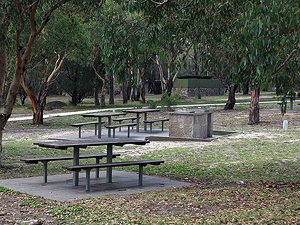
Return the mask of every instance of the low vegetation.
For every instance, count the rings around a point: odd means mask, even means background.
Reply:
[[[276,103],[260,104],[261,123],[254,126],[247,125],[249,105],[237,105],[236,109],[231,111],[224,111],[221,106],[205,106],[214,112],[214,130],[238,131],[232,136],[221,137],[211,142],[189,142],[151,143],[145,148],[138,146],[126,146],[126,150],[118,160],[158,158],[164,159],[165,163],[159,166],[145,167],[144,173],[194,183],[195,185],[191,187],[112,197],[86,199],[76,202],[60,202],[47,200],[37,196],[32,196],[14,192],[5,188],[0,188],[0,201],[12,202],[13,212],[9,212],[1,203],[0,210],[0,221],[10,221],[20,225],[24,220],[21,212],[26,209],[33,219],[44,219],[49,224],[223,224],[300,224],[300,207],[299,130],[300,124],[298,104],[295,111],[287,111],[285,118],[290,122],[287,130],[282,129],[282,120],[279,107]],[[40,127],[32,126],[29,121],[8,122],[4,136],[3,165],[0,171],[0,179],[18,177],[42,175],[42,164],[28,165],[20,162],[20,158],[27,157],[67,154],[59,150],[55,151],[40,151],[39,147],[31,144],[36,141],[44,140],[53,135],[78,132],[69,126],[70,123],[82,121],[82,116],[78,116],[54,117],[45,120],[45,126]],[[52,162],[49,166],[49,174],[66,173],[61,168],[62,162]],[[117,168],[126,171],[136,171],[135,167]],[[168,114],[168,110],[162,110],[155,117]],[[88,151],[96,152],[100,149],[92,148]],[[116,153],[123,148],[115,148]],[[132,154],[138,150],[140,154]],[[207,101],[203,96],[201,101]],[[94,130],[92,126],[86,129]]]

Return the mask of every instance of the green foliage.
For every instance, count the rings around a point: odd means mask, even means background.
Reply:
[[[281,63],[283,63],[289,53],[297,47],[299,43],[299,18],[297,14],[300,5],[298,1],[281,0],[279,1],[265,1],[258,4],[255,2],[250,2],[245,5],[245,11],[240,15],[239,20],[241,31],[241,36],[242,50],[244,53],[244,57],[242,58],[240,67],[243,68],[251,66],[253,69],[253,76],[256,83],[255,85],[261,86],[268,81],[267,78],[274,73]]]
[[[76,105],[81,102],[82,102],[83,99],[87,97],[88,93],[90,93],[91,95],[92,88],[94,85],[94,81],[96,78],[94,72],[91,67],[92,66],[85,66],[75,61],[72,61],[66,60],[64,66],[61,71],[61,75],[58,79],[58,84],[60,88],[70,95],[72,99],[71,102],[72,105]]]
[[[167,92],[164,92],[163,95],[162,100],[162,104],[168,108],[168,109],[172,108],[170,107],[174,105],[177,103],[180,98],[180,93],[178,92],[174,94],[171,96],[169,96]]]
[[[150,108],[152,109],[156,109],[158,105],[158,102],[156,101],[149,101],[149,103],[148,103]]]
[[[9,189],[4,187],[1,187],[0,185],[0,192],[4,192],[4,193],[8,191],[9,191]]]

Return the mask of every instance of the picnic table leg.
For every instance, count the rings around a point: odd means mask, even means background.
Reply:
[[[213,129],[212,118],[212,114],[208,114],[207,117],[207,122],[208,126],[207,135],[208,137],[212,137],[213,133]]]
[[[293,110],[293,100],[291,96],[290,101],[290,110]]]
[[[90,191],[90,169],[86,169],[86,191]]]
[[[95,177],[98,178],[99,178],[99,168],[96,168],[96,170]],[[99,164],[99,160],[100,160],[98,156],[96,159],[96,164]]]
[[[121,132],[121,127],[119,127],[119,132]],[[122,121],[119,121],[119,123],[120,125]]]
[[[112,145],[107,145],[107,163],[111,163],[112,161],[112,152],[113,148]],[[106,176],[106,181],[107,183],[111,183],[112,181],[112,167],[107,167]]]
[[[81,138],[81,126],[79,126],[79,138]]]
[[[43,179],[44,183],[47,183],[47,165],[48,161],[42,161],[43,165]]]
[[[144,121],[147,121],[147,112],[145,112],[144,115]],[[144,131],[147,131],[147,125],[148,124],[144,123]]]
[[[109,115],[108,120],[108,125],[111,125],[111,117]],[[108,137],[111,137],[111,129],[108,129]]]
[[[73,154],[73,165],[79,165],[79,147],[74,147]],[[73,173],[73,184],[74,186],[78,186],[79,172],[75,171]]]
[[[139,131],[139,113],[137,113],[137,126],[136,129],[138,133]]]
[[[95,136],[97,136],[97,124],[95,124]]]
[[[101,125],[102,121],[101,123],[101,117],[99,117],[98,128],[98,138],[101,139]]]
[[[144,165],[139,165],[139,186],[142,186],[143,174],[143,169]]]

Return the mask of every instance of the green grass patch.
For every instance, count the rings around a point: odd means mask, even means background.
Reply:
[[[114,147],[114,153],[120,152],[121,156],[114,160],[123,161],[149,159],[161,159],[166,162],[158,166],[149,165],[144,168],[144,174],[153,175],[194,182],[194,187],[149,192],[131,195],[111,197],[87,199],[72,203],[66,202],[62,203],[54,202],[45,204],[44,200],[32,197],[23,197],[20,206],[46,210],[58,219],[58,223],[69,224],[223,224],[300,224],[299,186],[300,176],[299,161],[299,127],[300,123],[296,113],[287,113],[286,117],[289,121],[289,130],[282,130],[282,123],[280,113],[275,110],[267,114],[261,114],[261,124],[253,126],[247,125],[249,105],[237,105],[233,111],[222,111],[223,106],[209,106],[205,107],[214,112],[214,130],[240,131],[234,136],[220,138],[205,144],[201,143],[190,146],[185,143],[178,147],[174,147],[171,141],[165,148],[154,148],[150,151],[140,154],[141,146],[126,145],[122,147]],[[70,124],[92,120],[79,115],[74,116],[54,117],[45,120],[45,126],[33,126],[30,121],[9,122],[5,128],[10,131],[16,131],[24,129],[34,131],[22,136],[4,136],[2,158],[2,166],[0,170],[0,179],[30,176],[41,176],[43,172],[43,167],[42,163],[32,165],[20,161],[21,158],[29,158],[68,155],[74,154],[72,148],[65,150],[58,150],[37,147],[33,142],[44,141],[48,130],[52,132],[73,131],[75,135],[79,129],[71,128]],[[48,163],[48,174],[54,174],[67,173],[61,166],[73,163],[69,161],[56,161]],[[99,146],[80,150],[80,154],[106,153],[106,146]],[[202,95],[201,102],[222,102],[227,96],[206,97]],[[76,110],[92,108],[92,99],[86,99]],[[137,166],[115,168],[122,171],[138,172]],[[260,109],[279,108],[276,103],[260,105]],[[168,111],[161,110],[160,114],[151,114],[153,118],[168,115]],[[0,186],[0,194],[10,194],[9,189]],[[187,103],[200,103],[199,99],[181,101]],[[81,163],[94,163],[94,159],[84,159]],[[288,185],[267,186],[266,183],[280,183]],[[94,125],[83,128],[93,132]],[[151,96],[152,100],[159,102],[158,96]],[[154,129],[159,129],[161,125],[157,122]],[[135,107],[144,106],[139,103],[134,103]],[[116,106],[121,106],[121,102],[117,102]],[[72,110],[71,106],[67,106],[67,110]],[[269,98],[265,101],[275,99]]]

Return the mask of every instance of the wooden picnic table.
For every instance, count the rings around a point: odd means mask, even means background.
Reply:
[[[139,131],[139,118],[140,114],[144,114],[144,121],[147,121],[147,113],[150,112],[157,112],[161,110],[158,109],[131,109],[127,110],[123,110],[123,112],[130,113],[136,113],[137,121],[137,127],[136,129],[138,133]],[[147,131],[147,126],[145,122],[144,125],[144,130]]]
[[[73,148],[73,165],[79,165],[79,154],[80,148],[86,148],[89,146],[95,146],[106,145],[107,147],[107,163],[112,163],[113,146],[123,146],[127,144],[145,145],[145,144],[150,142],[147,140],[127,139],[129,138],[123,139],[112,139],[108,138],[110,139],[106,139],[84,140],[62,141],[40,142],[34,143],[34,144],[39,146],[40,147],[59,149],[65,150],[71,147]],[[106,182],[112,183],[112,167],[107,167],[106,171]],[[78,182],[79,174],[77,171],[73,172],[73,182],[74,186],[78,186]]]
[[[111,125],[111,117],[113,116],[126,115],[126,113],[108,112],[106,113],[98,113],[84,114],[81,116],[86,117],[97,117],[98,119],[98,137],[100,140],[101,136],[101,125],[102,121],[101,121],[103,117],[108,117],[108,125]],[[108,137],[111,137],[111,129],[108,129]]]

